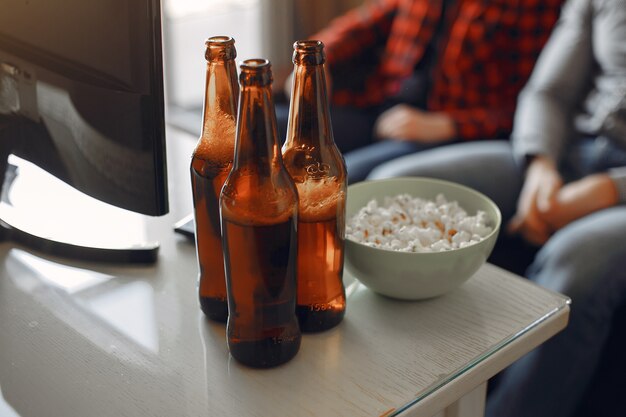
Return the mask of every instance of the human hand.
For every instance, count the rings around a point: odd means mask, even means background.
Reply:
[[[575,220],[585,216],[591,213],[617,204],[618,200],[618,195],[617,190],[613,181],[607,174],[594,174],[568,184],[562,187],[557,194],[555,199],[551,205],[546,210],[541,213],[541,217],[553,231],[558,230]]]
[[[430,112],[426,112],[404,104],[399,104],[382,113],[378,118],[374,127],[374,134],[380,138],[419,142],[424,143],[438,143],[453,139],[456,135],[456,127],[454,122],[446,113]]]
[[[555,162],[545,156],[538,156],[533,159],[528,168],[525,181],[518,201],[516,213],[507,226],[509,233],[519,233],[529,242],[536,245],[540,245],[546,242],[551,232],[550,226],[541,214],[550,210],[554,203],[558,192],[562,185],[562,179],[556,168]]]

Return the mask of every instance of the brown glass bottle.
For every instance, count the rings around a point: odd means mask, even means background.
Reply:
[[[240,67],[240,93],[235,156],[233,167],[222,190],[220,202],[229,312],[227,331],[228,346],[233,357],[245,365],[256,367],[269,367],[278,365],[291,359],[299,350],[301,335],[295,312],[296,293],[297,229],[298,204],[297,191],[283,163],[277,140],[276,119],[271,89],[272,78],[270,62],[266,60],[255,59],[243,61]]]
[[[228,313],[219,211],[219,197],[221,189],[232,166],[234,151],[238,88],[235,59],[236,53],[233,38],[218,36],[207,39],[205,56],[207,61],[203,124],[201,136],[192,155],[191,168],[192,191],[194,204],[196,248],[199,267],[199,298],[201,309],[208,318],[226,323]]]
[[[302,331],[311,332],[326,330],[338,324],[344,317],[346,305],[345,291],[342,279],[344,254],[346,175],[345,163],[334,141],[328,105],[324,67],[325,58],[322,41],[296,41],[294,45],[293,63],[294,71],[287,138],[282,150],[285,165],[296,184],[299,196],[298,251],[298,279],[297,314]]]

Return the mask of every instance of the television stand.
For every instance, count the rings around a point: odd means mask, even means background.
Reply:
[[[25,160],[11,154],[6,168],[0,201],[0,240],[14,242],[25,247],[51,255],[78,260],[113,263],[150,264],[156,262],[160,243],[146,238],[145,216],[115,207],[99,201],[76,190]]]

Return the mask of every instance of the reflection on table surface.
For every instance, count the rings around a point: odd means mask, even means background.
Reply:
[[[535,289],[519,278],[500,285],[493,277],[501,272],[490,265],[458,290],[446,296],[422,302],[400,302],[376,295],[347,275],[348,312],[344,321],[335,329],[319,334],[305,335],[300,353],[288,364],[265,372],[246,368],[229,358],[224,326],[205,320],[196,304],[195,265],[183,266],[178,262],[163,261],[152,267],[109,268],[69,265],[36,256],[20,249],[4,247],[0,260],[0,385],[5,403],[0,406],[21,417],[52,416],[118,415],[195,416],[208,411],[233,415],[289,415],[293,403],[305,412],[340,416],[348,410],[355,415],[379,414],[407,403],[459,375],[468,364],[472,366],[500,348],[539,318],[557,311],[565,306],[565,299],[544,291],[528,295],[512,293],[510,284],[524,291]],[[173,249],[186,260],[193,259],[193,245],[177,239],[165,243],[166,251]]]
[[[180,375],[166,362],[167,356],[159,354],[161,344],[155,307],[154,286],[143,280],[123,280],[112,275],[60,264],[35,256],[19,249],[10,249],[0,285],[0,314],[3,318],[0,324],[0,334],[8,336],[0,338],[0,386],[5,400],[22,416],[56,415],[60,416],[93,415],[94,410],[104,410],[97,415],[124,415],[128,409],[127,401],[145,401],[142,407],[148,415],[169,410],[175,415],[178,407],[160,392],[164,389],[173,394],[180,391]],[[152,379],[158,380],[159,384],[145,384]]]
[[[162,242],[158,263],[150,266],[114,266],[47,258],[4,243],[0,247],[0,415],[13,417],[160,416],[237,415],[379,415],[407,404],[448,382],[565,307],[566,299],[488,265],[461,287],[444,297],[418,302],[400,302],[378,296],[360,284],[347,272],[344,277],[348,297],[346,317],[340,325],[326,332],[304,336],[301,350],[291,362],[273,369],[260,371],[243,367],[229,357],[224,326],[205,320],[197,304],[197,268],[194,245],[172,232],[172,225],[189,212],[191,200],[187,166],[193,141],[188,140],[185,148],[168,147],[169,167],[171,214],[148,220],[149,238]]]

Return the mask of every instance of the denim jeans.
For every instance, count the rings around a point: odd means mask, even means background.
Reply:
[[[488,417],[572,417],[592,379],[611,329],[611,321],[616,310],[626,302],[626,205],[618,205],[589,215],[571,223],[554,234],[538,251],[526,273],[529,279],[544,287],[566,294],[572,299],[570,322],[565,330],[516,362],[503,372],[497,385],[488,397],[486,413]],[[454,145],[396,159],[377,168],[370,175],[370,179],[398,176],[429,176],[463,183],[480,191],[492,198],[501,209],[505,225],[514,213],[524,174],[514,158],[510,144],[506,142],[487,141]],[[560,170],[567,182],[613,167],[626,165],[626,152],[603,138],[582,140],[569,149]],[[626,408],[615,410],[615,415],[626,415]],[[621,405],[626,406],[626,401],[622,400]]]
[[[349,184],[364,180],[373,168],[383,163],[402,156],[412,154],[423,150],[432,148],[438,145],[426,145],[413,142],[390,140],[376,141],[373,136],[374,123],[382,111],[386,109],[387,105],[363,109],[351,107],[331,106],[330,111],[335,142],[344,156],[346,164]],[[278,103],[276,107],[279,137],[284,140],[287,128],[289,107],[287,103]]]
[[[369,145],[373,141],[372,134],[374,124],[378,114],[378,109],[374,108],[364,109],[360,109],[352,107],[331,106],[330,111],[331,121],[333,130],[334,140],[340,150],[344,155],[352,150]],[[278,103],[275,108],[277,119],[277,126],[280,142],[282,143],[286,136],[289,113],[289,103]]]
[[[344,154],[348,175],[348,183],[351,184],[365,180],[372,170],[379,165],[399,157],[412,154],[435,147],[432,145],[427,145],[414,142],[387,140],[383,141],[375,142],[366,146],[351,151]]]

